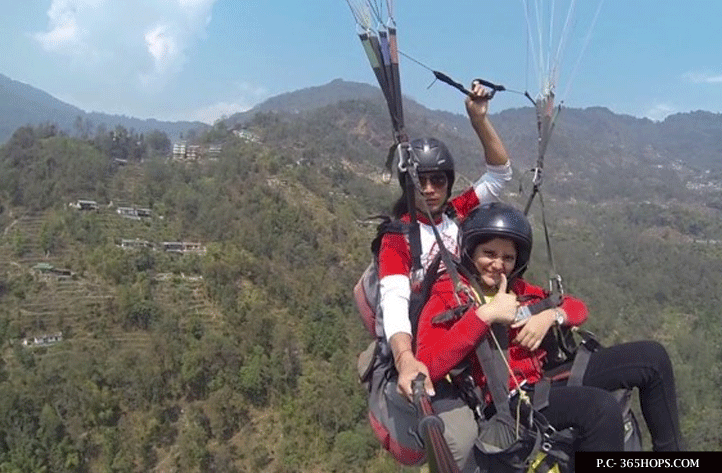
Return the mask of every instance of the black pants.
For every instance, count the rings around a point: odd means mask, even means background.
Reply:
[[[555,427],[575,426],[581,433],[580,450],[597,451],[623,451],[623,434],[620,406],[609,392],[621,388],[638,388],[642,412],[651,435],[654,451],[677,451],[682,449],[673,371],[667,352],[659,343],[651,341],[639,341],[604,348],[592,354],[581,387],[553,386],[550,393],[549,406],[541,411]]]
[[[610,391],[594,387],[553,385],[549,393],[549,405],[540,410],[552,426],[559,430],[572,427],[579,433],[578,450],[583,451],[623,451],[624,437],[623,418],[621,405]]]

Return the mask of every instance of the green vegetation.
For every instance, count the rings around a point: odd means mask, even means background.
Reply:
[[[396,187],[373,183],[386,149],[382,109],[369,102],[351,102],[286,119],[271,113],[260,115],[249,125],[265,144],[245,143],[220,124],[199,139],[201,143],[224,143],[218,159],[183,164],[166,160],[167,143],[161,135],[136,136],[124,130],[81,140],[65,137],[47,127],[18,129],[0,153],[0,471],[96,472],[193,471],[241,472],[364,471],[386,472],[403,471],[380,449],[367,424],[364,394],[355,379],[355,357],[369,341],[352,305],[351,289],[367,263],[373,229],[356,221],[389,208]],[[670,350],[677,372],[684,433],[693,450],[719,450],[722,400],[715,394],[722,380],[721,331],[715,306],[721,292],[722,247],[713,239],[721,231],[717,212],[675,203],[563,204],[547,201],[558,267],[570,291],[588,300],[592,313],[589,327],[609,343],[649,337],[662,341]],[[206,252],[181,255],[162,251],[162,241],[201,242]],[[531,279],[543,283],[546,272],[544,245],[536,246]],[[120,204],[151,209],[151,216],[137,220],[123,218],[115,211]],[[36,336],[62,332],[62,342],[22,344]],[[99,210],[81,211],[67,205],[80,199],[96,200]],[[69,271],[72,275],[32,271],[38,261]],[[154,247],[120,248],[121,241],[137,239]],[[129,159],[120,167],[114,159]]]

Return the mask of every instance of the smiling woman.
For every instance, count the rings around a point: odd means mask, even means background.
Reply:
[[[515,244],[510,240],[494,238],[477,246],[473,253],[472,260],[479,273],[479,278],[485,287],[498,287],[502,280],[506,275],[511,273],[516,263],[517,255]]]
[[[638,387],[643,413],[656,451],[682,449],[672,365],[664,348],[657,342],[641,341],[590,350],[587,365],[568,380],[549,377],[544,369],[548,354],[542,342],[554,325],[579,326],[587,320],[587,307],[581,300],[564,294],[557,305],[548,306],[548,293],[521,278],[527,266],[532,245],[532,228],[523,213],[507,204],[491,203],[473,210],[462,223],[461,264],[468,276],[466,291],[461,291],[444,275],[435,282],[419,320],[417,356],[428,368],[438,394],[433,400],[434,407],[447,426],[444,435],[458,453],[460,468],[466,461],[507,461],[516,440],[506,443],[490,443],[489,430],[495,418],[508,417],[500,426],[522,425],[533,432],[533,426],[521,412],[540,414],[557,432],[573,426],[577,437],[564,448],[570,451],[621,451],[626,447],[623,403],[612,393],[617,390]],[[487,344],[495,349],[502,365],[499,371],[483,350]],[[561,464],[574,461],[568,451],[556,457]],[[468,429],[468,419],[478,419],[478,429]],[[481,396],[464,397],[463,392],[486,393]],[[468,392],[466,384],[471,378],[474,382]],[[523,307],[535,309],[524,314]]]

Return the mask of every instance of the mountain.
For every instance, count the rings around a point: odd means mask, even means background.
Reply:
[[[379,88],[368,84],[348,81],[341,79],[335,79],[328,83],[320,86],[310,87],[274,96],[246,111],[232,115],[225,121],[230,125],[243,124],[252,118],[257,112],[270,112],[295,114],[313,110],[340,102],[354,100],[383,100],[383,94]],[[404,108],[406,112],[416,112],[420,109],[429,110],[412,100],[404,97]],[[446,112],[437,112],[441,116],[446,115],[449,121],[459,116]]]
[[[596,202],[624,199],[635,201],[667,199],[697,200],[697,204],[720,207],[722,202],[719,190],[722,169],[722,115],[702,111],[672,115],[660,122],[615,113],[603,107],[593,107],[585,109],[562,108],[544,160],[545,182],[554,182],[544,189],[558,197],[580,199]],[[383,164],[388,147],[392,142],[391,126],[383,96],[377,87],[337,79],[325,85],[300,90],[269,99],[247,112],[230,117],[226,124],[231,128],[258,127],[271,143],[289,148],[303,148],[307,158],[313,149],[323,145],[313,140],[329,143],[350,130],[355,139],[339,148],[339,154],[346,149],[360,150],[370,146],[357,159],[376,166]],[[410,137],[432,135],[446,142],[455,158],[460,174],[472,179],[479,163],[479,143],[465,116],[426,108],[407,97],[404,102],[405,127]],[[524,172],[538,165],[536,114],[531,106],[492,113],[491,117],[526,185],[530,176]],[[688,192],[690,188],[705,188],[709,191],[702,196]],[[276,121],[278,126],[267,126]]]
[[[0,143],[5,142],[17,128],[28,124],[33,125],[48,123],[53,123],[67,133],[75,133],[79,116],[83,122],[83,126],[89,126],[96,127],[102,124],[108,129],[112,129],[119,125],[129,130],[132,129],[140,133],[145,133],[155,130],[159,130],[167,134],[170,139],[175,139],[191,130],[200,129],[207,129],[209,125],[199,122],[168,122],[151,119],[140,119],[118,115],[112,115],[95,112],[89,113],[59,100],[45,92],[23,83],[11,79],[4,75],[0,74]]]
[[[654,122],[648,119],[616,114],[603,107],[592,107],[586,109],[562,108],[547,156],[549,160],[560,159],[570,171],[583,171],[601,166],[629,165],[640,161],[664,165],[677,161],[694,172],[711,171],[713,175],[719,172],[722,160],[722,114],[701,111],[671,115],[661,122]],[[18,127],[28,124],[56,123],[62,130],[72,134],[76,132],[79,116],[85,127],[103,124],[109,129],[119,125],[140,133],[159,130],[167,134],[172,140],[193,130],[206,130],[208,125],[198,122],[169,122],[84,111],[61,101],[42,91],[0,74],[0,143],[4,142]],[[379,119],[383,127],[388,118],[382,93],[376,86],[336,79],[328,83],[274,96],[245,112],[234,114],[225,120],[229,128],[242,128],[258,114],[269,113],[291,117],[349,101],[369,101],[379,104],[382,109]],[[427,108],[405,97],[404,108],[407,130],[412,137],[422,133],[443,135],[454,144],[461,140],[456,153],[460,158],[461,169],[473,169],[477,145],[476,140],[465,116]],[[492,115],[496,128],[503,134],[505,141],[517,164],[530,167],[536,163],[536,129],[533,109],[529,107],[494,112],[492,101]],[[390,143],[390,123],[378,138]]]
[[[256,113],[263,112],[289,113],[294,114],[315,109],[342,101],[358,99],[378,99],[382,97],[380,89],[367,84],[344,81],[340,79],[336,79],[327,84],[303,89],[278,95],[270,98],[247,111],[232,115],[225,121],[230,125],[243,124],[252,118]]]
[[[722,114],[700,111],[671,115],[661,122],[614,113],[605,107],[593,107],[582,109],[562,107],[548,153],[549,159],[559,158],[565,161],[579,162],[581,170],[593,165],[616,163],[619,159],[624,163],[643,161],[650,163],[663,164],[679,161],[696,170],[719,170],[722,163]],[[386,114],[382,92],[375,86],[336,79],[326,84],[286,93],[273,97],[244,112],[233,115],[225,121],[230,128],[242,127],[260,113],[273,113],[282,117],[308,113],[343,102],[368,100],[381,104]],[[476,140],[465,116],[438,110],[431,110],[410,99],[404,98],[404,113],[408,133],[412,138],[420,133],[435,133],[455,135],[449,139],[470,139],[471,150],[462,145],[461,154],[476,150]],[[536,122],[533,108],[526,107],[495,112],[492,101],[492,117],[496,128],[503,134],[507,146],[522,163],[532,165],[536,162]],[[387,133],[391,135],[390,124]]]

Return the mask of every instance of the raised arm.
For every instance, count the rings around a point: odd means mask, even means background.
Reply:
[[[466,107],[472,126],[480,140],[485,154],[485,158],[487,165],[506,165],[509,161],[509,157],[504,145],[493,126],[487,114],[489,105],[489,91],[479,83],[475,82],[472,87],[471,95],[467,96],[465,103]]]

